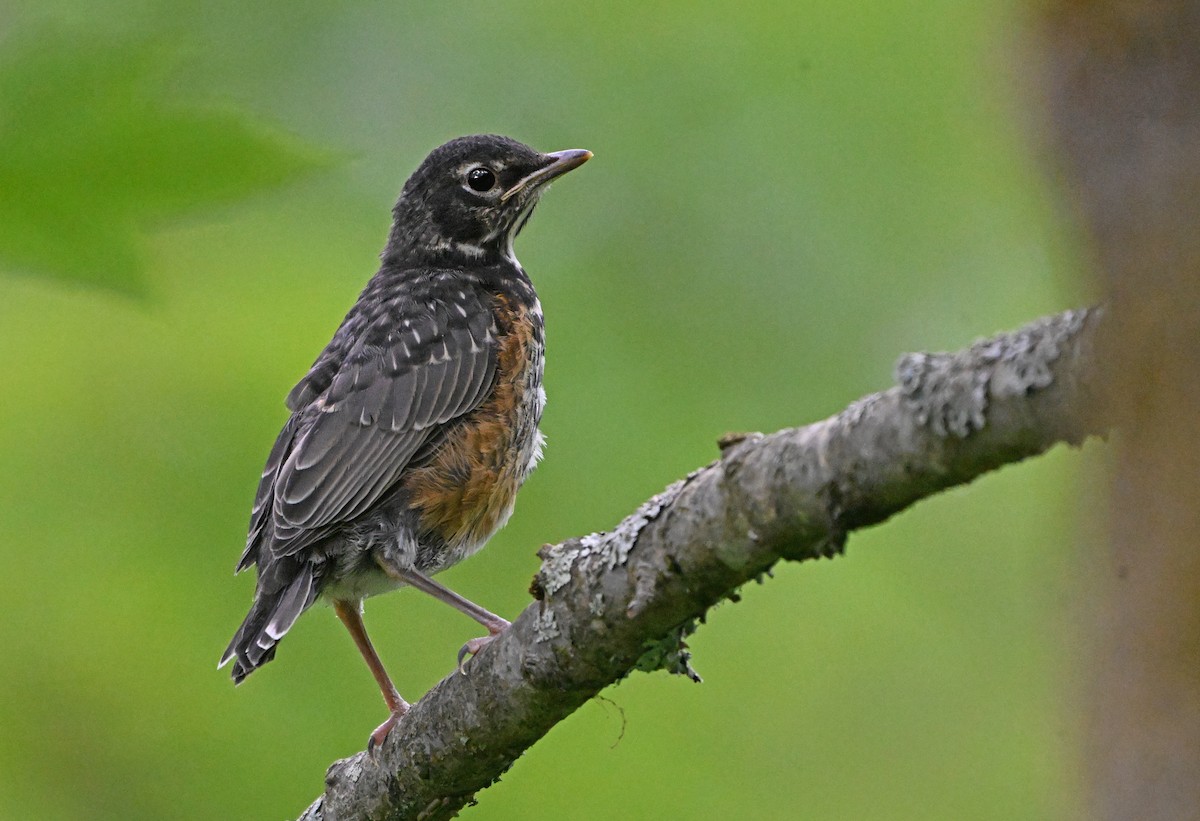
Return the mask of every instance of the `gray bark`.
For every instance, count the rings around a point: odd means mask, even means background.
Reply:
[[[695,678],[684,641],[709,609],[782,559],[797,561],[837,555],[851,530],[880,522],[916,501],[999,467],[1041,453],[1060,441],[1075,444],[1106,429],[1094,346],[1101,310],[1066,311],[951,354],[909,354],[896,365],[897,386],[859,400],[832,418],[799,429],[725,437],[720,458],[665,489],[613,529],[542,548],[543,563],[531,590],[535,598],[503,636],[425,695],[396,727],[373,762],[364,752],[331,765],[324,794],[302,815],[301,821],[449,818],[503,774],[523,752],[581,704],[634,670],[663,669]]]

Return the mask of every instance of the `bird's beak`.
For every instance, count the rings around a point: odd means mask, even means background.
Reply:
[[[500,200],[503,203],[524,189],[536,189],[567,172],[581,165],[593,156],[592,152],[584,149],[568,149],[550,153],[544,156],[552,158],[552,162],[533,172],[520,180],[501,195]]]

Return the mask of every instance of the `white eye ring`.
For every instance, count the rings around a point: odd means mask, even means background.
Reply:
[[[464,176],[465,186],[475,193],[486,193],[495,189],[498,182],[497,176],[493,170],[485,166],[480,165],[469,169]]]

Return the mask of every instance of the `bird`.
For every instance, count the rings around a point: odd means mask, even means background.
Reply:
[[[270,452],[254,498],[247,540],[235,572],[257,567],[253,604],[220,660],[237,683],[274,658],[278,644],[300,616],[318,601],[327,602],[347,629],[380,689],[390,715],[369,737],[368,750],[374,753],[410,707],[398,692],[368,636],[362,617],[364,599],[407,586],[435,597],[477,621],[488,635],[468,641],[458,653],[459,668],[507,628],[510,623],[435,581],[434,575],[477,552],[512,515],[516,494],[541,457],[544,439],[538,427],[544,407],[544,318],[534,285],[514,255],[513,244],[549,183],[593,157],[584,148],[542,153],[513,139],[491,134],[456,138],[433,150],[407,180],[393,209],[393,222],[377,269],[327,345],[285,399],[290,413]]]

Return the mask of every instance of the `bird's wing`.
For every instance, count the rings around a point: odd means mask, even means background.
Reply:
[[[273,504],[274,488],[279,471],[290,450],[302,417],[298,414],[293,414],[279,434],[263,469],[257,490],[251,514],[250,526],[245,548],[236,567],[236,573],[244,570],[257,562],[263,531],[270,521]]]
[[[441,425],[479,406],[495,379],[498,341],[494,315],[478,295],[460,291],[456,300],[423,304],[418,311],[410,304],[401,316],[381,314],[368,323],[326,388],[301,415],[302,421],[275,478],[271,502],[272,553],[291,555],[316,539],[331,526],[354,518],[375,503],[397,480],[413,455]]]

